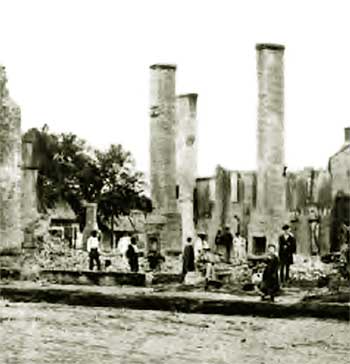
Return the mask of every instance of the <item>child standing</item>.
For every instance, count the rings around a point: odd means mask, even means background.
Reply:
[[[273,303],[275,296],[279,289],[278,271],[279,261],[278,257],[276,253],[276,249],[275,245],[271,244],[268,247],[268,253],[266,257],[266,266],[263,272],[262,283],[261,281],[260,289],[263,293],[262,300],[266,300],[270,295],[270,299]]]

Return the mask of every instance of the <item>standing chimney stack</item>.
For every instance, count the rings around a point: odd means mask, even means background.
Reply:
[[[284,52],[284,46],[273,44],[256,44],[257,56],[258,88],[258,128],[257,132],[258,152],[257,160],[258,164],[258,171],[257,182],[258,186],[257,205],[258,211],[264,214],[269,213],[275,215],[285,210],[285,182],[283,177],[283,173],[285,164],[284,157],[284,64],[283,60]]]
[[[288,215],[286,209],[286,181],[285,177],[284,126],[284,46],[275,44],[256,44],[257,58],[258,94],[257,151],[257,186],[256,209],[251,216],[248,231],[248,252],[255,254],[265,253],[268,243],[276,244],[282,227],[288,220]]]
[[[177,105],[176,109],[177,113],[176,143],[177,171],[178,199],[178,206],[182,219],[182,243],[184,247],[187,237],[194,239],[196,233],[194,223],[194,204],[193,199],[197,173],[197,99],[198,95],[194,93],[190,94],[179,95],[177,98]]]
[[[175,82],[176,66],[171,64],[155,64],[150,67],[151,74],[150,95],[150,146],[151,196],[154,209],[153,214],[154,218],[152,224],[150,219],[147,229],[149,241],[155,237],[162,244],[161,249],[165,248],[166,254],[175,253],[181,253],[182,248],[181,237],[181,217],[177,209],[177,198],[176,187],[177,183],[176,158],[176,103]]]
[[[176,211],[176,157],[175,143],[176,137],[175,133],[176,113],[176,104],[175,83],[176,65],[166,64],[156,64],[149,67],[151,68],[150,110],[150,134],[151,184],[151,196],[154,207],[160,212],[172,212]]]

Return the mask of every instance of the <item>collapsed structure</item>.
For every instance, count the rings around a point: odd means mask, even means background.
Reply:
[[[261,254],[265,252],[268,243],[276,243],[282,225],[289,222],[297,239],[297,253],[304,255],[321,254],[339,250],[341,243],[342,224],[350,226],[350,128],[345,128],[345,144],[330,158],[328,170],[316,170],[308,167],[301,171],[293,172],[287,170],[284,153],[284,46],[272,44],[258,44],[256,48],[258,82],[257,171],[244,171],[226,170],[218,165],[214,176],[197,179],[197,93],[176,96],[176,66],[169,64],[156,64],[150,67],[151,79],[150,96],[150,148],[151,194],[154,210],[140,226],[139,230],[145,233],[149,248],[154,241],[166,254],[180,253],[187,237],[194,238],[199,231],[207,233],[209,245],[213,245],[216,231],[228,225],[233,233],[239,232],[248,239],[248,253]],[[29,137],[24,139],[21,146],[20,109],[10,98],[6,85],[6,76],[4,68],[0,66],[0,256],[16,256],[22,247],[31,246],[31,228],[38,215],[36,189],[38,168],[33,156],[33,140]],[[84,243],[92,230],[97,228],[97,204],[91,203],[86,206],[86,224],[83,234]]]
[[[151,193],[154,211],[148,219],[146,226],[149,241],[166,242],[165,249],[168,254],[173,253],[180,253],[182,249],[181,242],[181,216],[177,208],[176,179],[176,107],[175,80],[176,66],[167,64],[155,64],[150,67],[151,74],[150,103],[150,155]]]
[[[346,129],[345,144],[335,156],[331,157],[328,170],[317,170],[307,167],[303,170],[294,172],[287,170],[285,159],[284,104],[284,46],[275,44],[257,44],[256,48],[257,54],[258,98],[257,147],[257,171],[230,171],[218,166],[214,177],[196,178],[197,170],[197,129],[196,110],[197,94],[182,95],[178,96],[176,106],[176,122],[172,119],[174,114],[162,123],[154,123],[152,112],[158,116],[158,108],[151,103],[151,195],[156,211],[159,211],[159,194],[165,189],[154,176],[160,173],[169,180],[163,184],[168,186],[168,194],[177,199],[177,210],[181,216],[181,226],[177,225],[177,234],[182,236],[176,245],[179,251],[187,236],[194,238],[199,231],[207,233],[209,244],[213,244],[217,230],[228,226],[233,233],[239,232],[248,239],[248,254],[264,254],[269,243],[277,244],[282,225],[290,224],[298,242],[298,255],[315,255],[327,253],[331,250],[340,250],[339,232],[343,223],[350,225],[350,128]],[[157,94],[157,98],[167,97],[174,101],[173,86],[176,81],[172,78],[171,98],[167,87],[156,89],[164,95]],[[164,234],[159,234],[164,250],[174,245],[172,238]],[[167,165],[159,161],[159,157],[169,164],[168,174],[160,171]],[[163,231],[167,223],[165,218],[158,226],[158,232]],[[172,153],[176,154],[176,187],[174,181],[174,159]],[[158,71],[170,67],[167,65],[157,65]],[[175,76],[176,67],[172,66],[172,76]],[[176,125],[175,133],[170,125]],[[151,234],[157,234],[155,228]]]
[[[248,249],[249,253],[265,252],[267,242],[272,243],[277,241],[281,231],[281,226],[288,221],[286,214],[286,186],[284,174],[285,161],[284,144],[284,68],[283,59],[284,47],[279,45],[261,44],[256,46],[257,54],[258,94],[257,157],[257,168],[256,205],[251,214],[248,229]]]
[[[0,66],[0,254],[5,255],[14,256],[20,252],[23,238],[23,232],[21,228],[21,164],[22,160],[21,155],[21,131],[20,127],[21,121],[20,112],[19,108],[10,97],[7,87],[7,80],[4,66]]]

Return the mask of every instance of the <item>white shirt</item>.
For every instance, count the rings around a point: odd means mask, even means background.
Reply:
[[[92,248],[93,249],[99,249],[99,242],[97,237],[92,237],[92,236],[88,238],[87,243],[87,248],[88,252],[90,252]]]
[[[121,238],[120,239],[118,243],[118,249],[121,255],[122,253],[123,257],[125,255],[127,250],[128,250],[129,245],[131,242],[131,238],[126,236]]]

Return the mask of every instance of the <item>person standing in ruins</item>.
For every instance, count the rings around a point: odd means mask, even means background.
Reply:
[[[97,236],[98,234],[96,230],[93,230],[90,237],[88,238],[87,243],[87,250],[89,254],[89,269],[93,271],[94,265],[95,261],[98,268],[96,269],[101,270],[101,268],[99,256],[100,256],[99,247],[100,244]]]
[[[138,272],[139,268],[138,255],[138,251],[136,239],[135,237],[131,237],[131,242],[128,247],[126,254],[130,268],[131,272],[135,272],[134,273]]]
[[[231,254],[233,246],[233,236],[231,232],[230,233],[230,228],[231,227],[227,226],[225,227],[225,231],[222,238],[223,244],[225,246],[226,250],[226,262],[229,263],[231,262]]]
[[[195,255],[191,237],[187,237],[186,243],[183,254],[183,261],[182,278],[184,282],[187,273],[190,272],[194,272],[195,270]]]
[[[239,232],[237,232],[233,241],[233,245],[234,257],[240,262],[244,262],[246,259],[246,242],[245,238],[242,237]]]
[[[289,280],[289,269],[293,262],[293,256],[296,252],[296,241],[290,229],[289,225],[285,225],[282,227],[283,233],[279,238],[279,248],[280,270],[280,277],[281,285]]]
[[[215,249],[216,253],[220,255],[221,256],[225,256],[226,254],[226,248],[223,243],[223,235],[221,229],[218,229],[215,239]]]
[[[202,273],[205,277],[205,285],[204,287],[206,291],[209,287],[210,282],[216,281],[215,267],[215,263],[217,262],[215,255],[211,252],[209,245],[205,245],[202,252],[200,259],[200,265]]]
[[[272,244],[268,244],[268,253],[265,258],[266,266],[263,272],[262,281],[259,287],[263,295],[261,300],[265,300],[269,297],[272,302],[274,302],[274,298],[279,289],[278,271],[278,267],[279,261],[276,252],[276,247]]]

